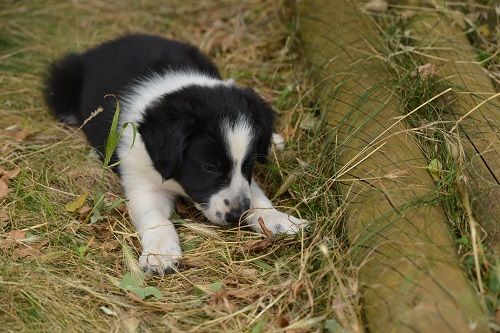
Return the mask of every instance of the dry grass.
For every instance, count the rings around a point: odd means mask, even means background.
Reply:
[[[0,200],[0,317],[3,331],[69,332],[156,331],[189,332],[302,332],[344,329],[355,332],[363,332],[356,281],[356,268],[349,264],[349,248],[341,236],[343,208],[334,192],[328,189],[318,195],[315,189],[326,181],[334,171],[316,155],[329,149],[320,140],[300,141],[307,133],[296,128],[310,101],[310,85],[302,76],[301,63],[289,49],[290,36],[286,23],[287,14],[280,3],[271,0],[227,1],[172,1],[162,5],[155,1],[71,1],[42,0],[34,2],[2,1],[0,12],[0,166],[8,170],[20,167],[20,174],[10,180],[8,196]],[[226,77],[235,77],[239,84],[252,86],[272,102],[282,116],[280,126],[289,142],[286,153],[274,155],[274,162],[257,170],[261,181],[279,206],[296,210],[304,217],[313,221],[309,233],[295,238],[283,238],[259,248],[256,244],[259,236],[237,229],[220,229],[206,224],[189,210],[180,207],[178,225],[185,254],[183,268],[179,273],[162,277],[148,277],[146,283],[162,291],[163,298],[143,300],[122,290],[118,285],[125,272],[135,267],[135,257],[141,248],[124,209],[111,210],[102,221],[90,223],[85,215],[66,211],[63,206],[87,190],[90,194],[86,204],[91,208],[103,190],[109,202],[123,195],[118,181],[110,172],[103,180],[101,164],[93,157],[81,134],[56,122],[44,106],[40,92],[45,68],[50,61],[67,52],[81,50],[127,32],[147,32],[188,41],[199,46],[215,60]],[[332,159],[333,148],[325,159]]]
[[[289,26],[292,14],[281,3],[272,0],[224,1],[171,0],[166,4],[151,0],[109,1],[95,0],[70,2],[54,0],[23,2],[5,0],[0,7],[0,167],[7,170],[20,169],[20,174],[10,180],[8,196],[0,199],[0,319],[2,331],[70,332],[154,332],[159,331],[190,332],[360,332],[364,331],[357,281],[357,269],[350,261],[350,248],[344,237],[343,224],[345,205],[335,189],[337,142],[332,140],[331,130],[317,128],[314,117],[313,88],[302,63],[300,53],[293,50],[295,33]],[[209,225],[191,209],[179,205],[176,218],[185,255],[181,272],[163,277],[146,277],[146,284],[161,291],[163,298],[143,300],[121,289],[118,284],[126,272],[136,270],[136,259],[140,246],[125,210],[121,206],[106,213],[101,221],[90,223],[87,213],[70,213],[63,206],[88,191],[87,207],[94,208],[100,192],[105,192],[108,204],[123,195],[117,178],[109,172],[103,179],[101,163],[93,157],[82,135],[56,122],[44,106],[40,92],[45,69],[50,61],[69,51],[79,51],[128,32],[147,32],[191,42],[210,55],[220,67],[224,77],[233,77],[242,85],[252,86],[274,105],[280,116],[279,128],[288,141],[285,152],[272,154],[271,164],[258,168],[257,175],[276,205],[295,211],[313,222],[305,235],[268,242],[243,229],[222,229]],[[471,238],[457,191],[454,178],[439,180],[436,193],[447,193],[441,198],[449,214],[455,214],[460,222],[456,234]],[[406,88],[403,74],[401,100],[410,109],[428,101],[437,92],[426,81],[413,92]],[[443,147],[448,144],[438,124],[426,127],[426,135]],[[455,177],[455,164],[443,148],[437,158],[447,162],[444,166]],[[458,244],[467,267],[472,251],[470,245]],[[433,159],[430,141],[422,134],[422,149]],[[496,57],[488,66],[492,79],[498,78]],[[498,270],[498,263],[486,259],[481,269]],[[488,47],[488,54],[498,55],[497,49]],[[406,59],[406,65],[413,66],[415,59]],[[407,68],[399,62],[398,67],[404,74]]]

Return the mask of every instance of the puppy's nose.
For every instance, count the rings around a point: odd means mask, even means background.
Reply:
[[[243,213],[249,209],[251,201],[247,198],[243,198],[245,199],[241,199],[236,207],[232,207],[225,217],[226,221],[230,223],[234,223],[239,221]]]

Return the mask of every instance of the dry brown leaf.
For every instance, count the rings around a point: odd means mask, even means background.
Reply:
[[[427,78],[431,76],[433,76],[437,74],[437,67],[435,64],[427,63],[425,64],[417,67],[417,68],[414,72],[413,70],[411,77],[416,77]]]
[[[21,169],[18,167],[13,168],[15,169],[9,170],[4,172],[4,176],[8,178],[9,179],[13,179],[19,175]]]
[[[9,220],[9,216],[6,210],[2,208],[0,208],[0,223],[3,222],[5,222]]]
[[[240,274],[246,277],[253,278],[257,277],[258,273],[257,269],[251,268],[243,268],[242,270],[241,268]]]
[[[43,241],[26,245],[28,244],[23,244],[23,246],[15,249],[13,252],[12,256],[16,259],[28,257],[38,253],[41,248],[48,244],[48,240],[43,240]]]
[[[4,227],[8,224],[9,218],[9,217],[6,211],[2,209],[0,209],[0,229]]]
[[[182,214],[184,215],[189,213],[189,210],[187,206],[179,202],[176,202],[176,211],[178,214]]]
[[[26,238],[26,232],[22,230],[13,230],[9,232],[5,234],[4,234],[0,240],[0,249],[4,250],[11,247],[16,245],[17,244],[22,240]]]
[[[374,12],[378,12],[378,13],[387,11],[388,7],[388,5],[387,1],[383,0],[371,0],[363,6],[363,8],[365,11]]]
[[[24,129],[19,129],[21,130],[16,131],[11,134],[14,139],[19,142],[23,141],[31,134],[28,130]]]
[[[272,241],[269,239],[265,239],[263,240],[253,240],[244,242],[241,246],[242,246],[243,250],[252,253],[259,253],[263,252],[267,249],[272,245]]]
[[[78,210],[79,218],[80,221],[85,220],[85,219],[89,214],[91,212],[92,208],[86,205],[85,205]]]
[[[297,281],[290,287],[291,291],[291,292],[289,295],[289,301],[293,301],[296,299],[297,295],[300,291],[304,289],[304,283],[301,281]]]
[[[239,289],[228,289],[230,290],[225,290],[226,294],[228,297],[232,297],[247,301],[252,302],[259,298],[261,293],[257,290]]]
[[[272,239],[272,232],[266,227],[263,219],[261,218],[263,217],[259,217],[258,220],[260,227],[263,233],[268,239]]]
[[[100,223],[96,223],[92,225],[93,232],[94,232],[99,239],[104,240],[110,239],[113,235],[112,231],[111,231],[108,223],[102,222]]]
[[[121,319],[121,322],[125,332],[130,333],[134,333],[138,332],[139,326],[141,322],[141,321],[138,317],[134,316],[128,316]]]
[[[127,205],[126,203],[122,203],[115,209],[118,210],[120,213],[125,214],[128,212]]]
[[[400,14],[400,15],[402,18],[407,20],[411,18],[416,15],[416,12],[412,10],[403,10]]]
[[[290,318],[286,315],[279,315],[277,321],[278,321],[278,325],[282,328],[283,328],[287,327],[290,323]]]
[[[8,185],[8,180],[9,179],[1,177],[3,178],[0,178],[0,200],[4,198],[8,193],[9,190]]]
[[[106,251],[107,252],[111,252],[116,250],[121,247],[119,243],[115,241],[108,241],[103,243],[98,247],[101,249]]]
[[[209,304],[218,308],[228,313],[233,313],[234,311],[234,306],[227,298],[228,294],[226,290],[221,290],[214,293],[208,302]]]

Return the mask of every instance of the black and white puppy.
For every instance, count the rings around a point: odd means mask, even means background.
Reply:
[[[223,80],[214,64],[195,47],[179,42],[148,35],[130,35],[101,45],[82,54],[70,54],[52,65],[47,78],[45,96],[50,108],[61,121],[79,126],[99,107],[103,109],[82,128],[94,148],[103,155],[117,100],[106,96],[112,94],[119,100],[121,108],[119,124],[134,124],[126,127],[112,161],[120,161],[118,169],[126,195],[130,212],[141,240],[143,251],[139,261],[142,268],[149,272],[161,274],[170,270],[182,258],[178,235],[170,219],[176,197],[188,197],[211,222],[222,225],[243,220],[255,230],[260,231],[258,219],[262,218],[267,228],[274,233],[295,233],[306,222],[276,210],[252,177],[255,161],[264,162],[271,143],[274,114],[269,104],[251,89],[238,87],[232,80]],[[139,135],[134,135],[134,125]]]

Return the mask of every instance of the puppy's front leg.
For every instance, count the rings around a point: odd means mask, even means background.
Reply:
[[[146,272],[162,275],[167,272],[171,272],[181,257],[181,250],[178,236],[172,222],[169,220],[174,204],[174,199],[162,189],[136,180],[132,183],[124,177],[123,182],[126,194],[129,201],[128,206],[136,228],[139,233],[143,250],[139,260],[140,267]]]
[[[282,233],[291,234],[297,233],[307,222],[306,220],[296,218],[292,216],[279,211],[274,208],[270,200],[268,199],[254,179],[253,178],[250,188],[252,199],[252,207],[246,219],[248,224],[256,231],[262,232],[259,222],[258,221],[261,217],[266,227],[274,234]]]

